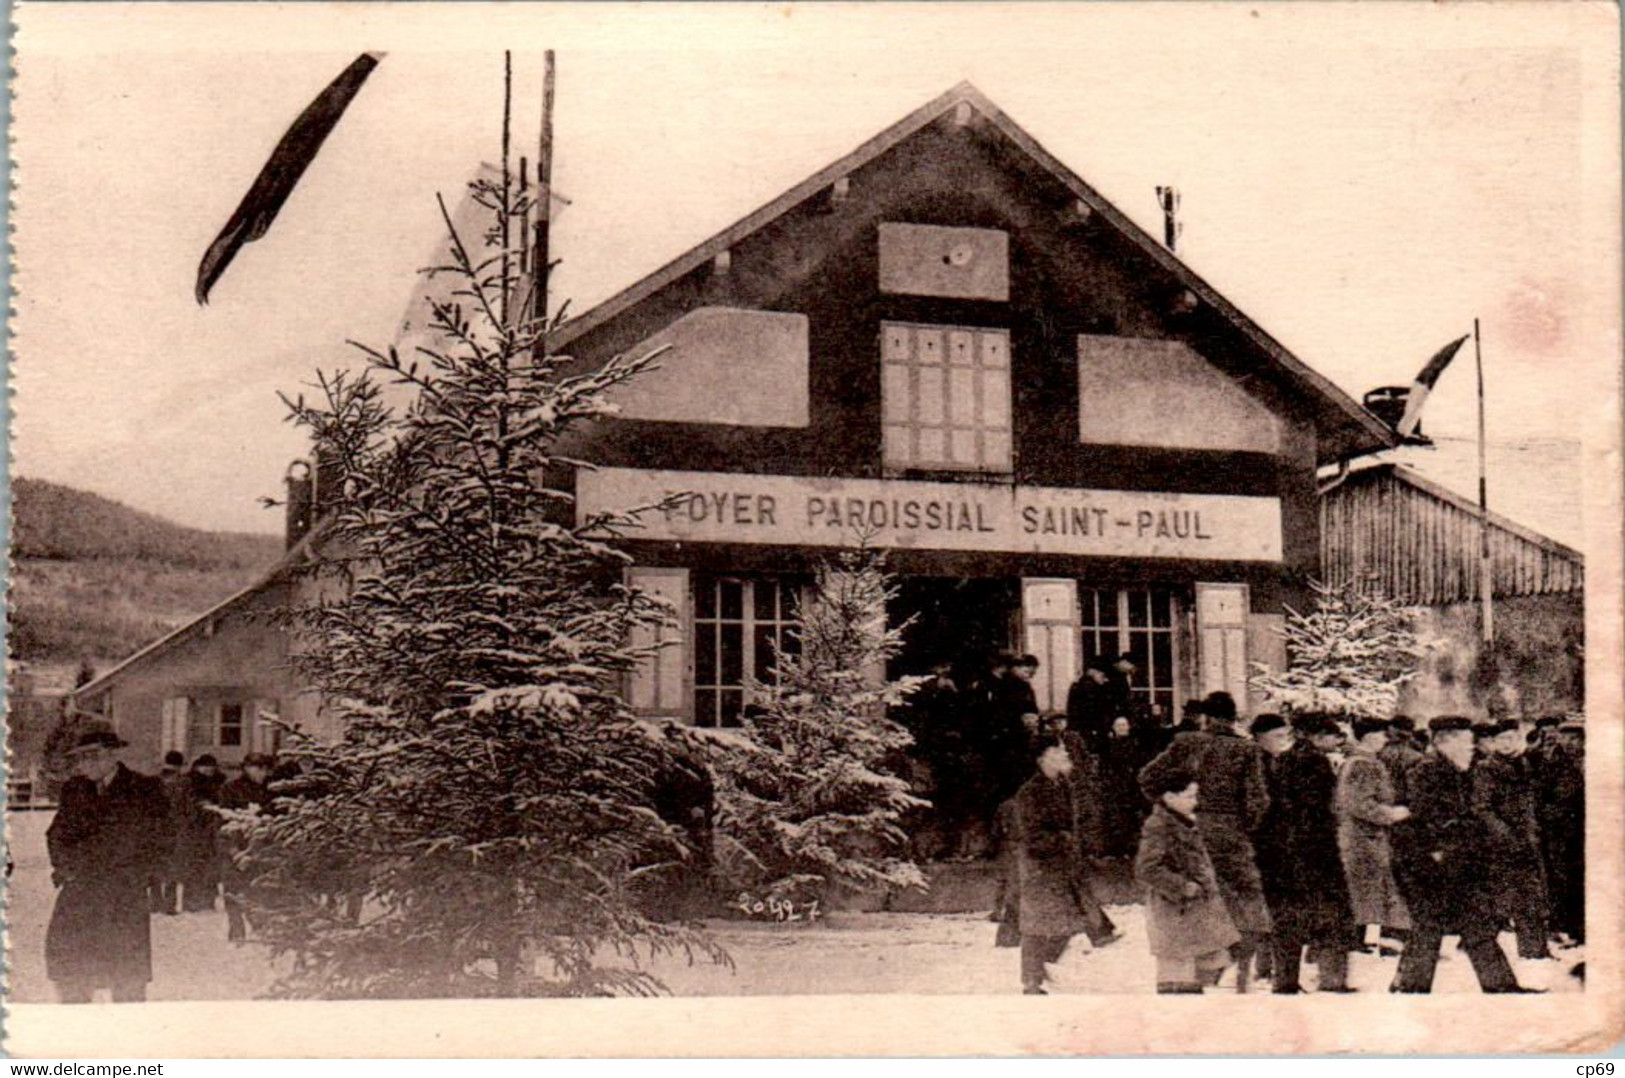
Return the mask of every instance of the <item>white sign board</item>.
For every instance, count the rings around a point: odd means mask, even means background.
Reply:
[[[643,514],[642,527],[626,537],[667,541],[826,546],[854,545],[864,536],[876,548],[1277,562],[1283,557],[1280,500],[1270,497],[1067,489],[990,484],[824,478],[609,468],[577,473],[578,521],[601,512],[626,510],[686,495],[681,504]]]

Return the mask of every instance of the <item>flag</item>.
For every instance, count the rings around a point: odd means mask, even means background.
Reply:
[[[358,57],[307,106],[286,132],[226,225],[204,254],[197,273],[196,296],[199,305],[207,304],[209,293],[242,246],[264,236],[283,205],[324,142],[383,55],[379,53],[365,53]]]
[[[1414,380],[1407,397],[1405,410],[1395,432],[1402,438],[1410,437],[1418,427],[1422,408],[1430,392],[1446,368],[1469,337],[1465,335],[1440,349],[1427,363]]]

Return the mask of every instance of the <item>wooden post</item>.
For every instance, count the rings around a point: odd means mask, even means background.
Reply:
[[[1490,644],[1494,639],[1493,602],[1494,580],[1487,502],[1487,489],[1485,405],[1484,379],[1479,321],[1475,316],[1473,333],[1477,374],[1479,515],[1480,519],[1480,584],[1482,641]]]
[[[550,328],[549,316],[550,232],[553,147],[553,118],[555,91],[555,58],[553,50],[546,50],[541,126],[536,172],[537,187],[536,198],[537,211],[533,249],[533,272],[535,303],[535,317],[541,322],[537,353],[543,358],[547,355],[547,332]]]

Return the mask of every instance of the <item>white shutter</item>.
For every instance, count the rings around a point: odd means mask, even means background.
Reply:
[[[188,748],[188,738],[191,716],[191,701],[185,697],[166,698],[162,703],[161,718],[161,754],[176,750],[186,755]]]
[[[248,721],[251,726],[251,735],[245,740],[252,745],[253,751],[274,755],[279,747],[280,739],[280,730],[272,722],[279,718],[278,703],[275,699],[256,699],[250,704]]]
[[[1199,694],[1225,690],[1233,696],[1240,714],[1247,714],[1247,651],[1246,638],[1247,618],[1250,604],[1248,588],[1242,584],[1196,584],[1196,614],[1199,660]]]
[[[686,569],[630,567],[626,575],[627,583],[670,604],[676,613],[674,622],[655,629],[635,628],[632,642],[635,647],[658,647],[657,651],[638,665],[628,678],[628,702],[635,712],[646,715],[688,718],[691,710],[688,687],[690,618],[689,603],[689,573]]]
[[[1064,706],[1067,693],[1077,674],[1081,634],[1077,598],[1077,583],[1070,579],[1025,578],[1022,582],[1023,637],[1026,651],[1034,655],[1041,663],[1032,684],[1039,707],[1044,711],[1058,710]]]

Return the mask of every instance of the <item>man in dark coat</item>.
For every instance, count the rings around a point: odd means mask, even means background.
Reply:
[[[968,756],[966,720],[967,699],[952,677],[952,664],[945,660],[934,664],[931,677],[910,697],[906,711],[907,724],[916,741],[911,754],[927,771],[926,788],[914,791],[932,802],[929,819],[938,837],[938,845],[953,853],[958,847],[976,810],[974,769]]]
[[[1543,855],[1551,893],[1551,922],[1554,930],[1574,943],[1585,941],[1585,840],[1586,818],[1585,791],[1584,728],[1577,723],[1561,726],[1541,765],[1538,809]]]
[[[1015,903],[1021,940],[1021,975],[1025,994],[1043,994],[1049,965],[1060,959],[1073,935],[1085,932],[1097,947],[1119,939],[1088,886],[1082,844],[1078,831],[1075,798],[1070,781],[1074,765],[1064,745],[1049,741],[1037,758],[1038,773],[1023,786],[1015,799],[1015,821],[1018,845],[1016,884],[1019,891]]]
[[[1543,865],[1536,791],[1524,753],[1528,743],[1516,720],[1506,720],[1498,725],[1498,733],[1488,742],[1489,752],[1473,771],[1475,805],[1489,829],[1488,863],[1491,882],[1501,915],[1515,930],[1520,959],[1550,959],[1547,881]]]
[[[1490,994],[1536,991],[1520,987],[1496,938],[1500,918],[1485,861],[1489,841],[1488,828],[1475,808],[1473,792],[1474,734],[1470,719],[1444,715],[1429,722],[1432,743],[1429,754],[1406,774],[1411,817],[1392,828],[1395,878],[1413,921],[1391,992],[1431,993],[1442,940],[1446,934],[1458,934],[1483,991]]]
[[[1099,754],[1114,718],[1112,689],[1109,680],[1106,660],[1098,657],[1089,659],[1083,674],[1069,689],[1066,704],[1066,710],[1070,727],[1090,742],[1092,750]]]
[[[268,777],[273,761],[263,753],[250,753],[243,760],[241,773],[222,787],[220,804],[222,808],[241,811],[256,807],[264,812],[270,800]],[[228,941],[243,941],[246,937],[247,920],[244,907],[249,897],[249,886],[243,871],[236,866],[233,855],[240,847],[237,843],[227,840],[224,845],[221,872],[225,906],[228,918]]]
[[[156,779],[133,772],[117,760],[116,751],[126,745],[111,729],[97,723],[81,732],[71,753],[75,774],[63,785],[57,812],[46,834],[54,881],[59,888],[44,944],[47,972],[64,1003],[89,1003],[96,988],[109,987],[113,1002],[142,1002],[152,975],[148,881],[174,849],[168,805]]]
[[[212,809],[219,804],[225,779],[214,756],[206,753],[196,758],[187,774],[190,798],[190,811],[179,836],[183,911],[194,912],[213,910],[220,885],[220,818]]]
[[[1137,779],[1147,760],[1142,739],[1136,736],[1128,717],[1116,717],[1098,760],[1103,855],[1110,858],[1128,858],[1134,856],[1137,840],[1149,807],[1140,790]]]
[[[1234,699],[1226,692],[1214,692],[1202,704],[1209,721],[1207,729],[1178,734],[1166,750],[1144,767],[1139,778],[1146,800],[1152,800],[1166,773],[1177,771],[1193,773],[1201,791],[1201,806],[1195,817],[1217,878],[1220,894],[1241,940],[1232,951],[1238,967],[1238,991],[1247,991],[1253,955],[1272,928],[1250,834],[1263,820],[1270,801],[1265,783],[1261,749],[1243,734]]]
[[[1251,837],[1268,908],[1275,908],[1284,889],[1284,880],[1291,870],[1287,852],[1287,818],[1282,806],[1280,787],[1281,762],[1296,743],[1296,733],[1283,717],[1272,712],[1256,716],[1249,728],[1251,739],[1263,750],[1261,760],[1269,806]],[[1273,978],[1273,937],[1262,942],[1256,959],[1257,978],[1261,980]]]
[[[152,912],[172,915],[180,913],[180,893],[185,870],[184,838],[193,813],[191,789],[183,755],[178,751],[172,750],[166,753],[158,777],[170,815],[170,830],[173,840],[169,855],[159,867],[149,886]]]
[[[1337,837],[1336,775],[1328,755],[1340,745],[1343,734],[1331,715],[1309,712],[1296,717],[1298,742],[1279,758],[1277,838],[1280,875],[1265,882],[1274,934],[1273,991],[1279,994],[1301,993],[1299,976],[1304,946],[1314,947],[1320,974],[1319,992],[1352,992],[1348,982],[1348,953],[1353,943],[1353,915]]]
[[[986,807],[988,819],[1002,801],[1016,794],[1031,776],[1033,767],[1029,747],[1037,729],[1040,713],[1031,681],[1038,667],[1038,660],[1032,654],[1010,658],[1003,674],[993,677],[989,689],[989,709],[983,734],[987,748],[988,767],[994,783],[991,801]]]

